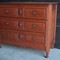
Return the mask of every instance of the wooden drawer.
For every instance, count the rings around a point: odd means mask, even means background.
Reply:
[[[12,30],[2,30],[2,38],[3,42],[9,42],[7,41],[12,42],[14,43],[15,42],[25,41],[25,34],[22,33],[24,32],[20,32]]]
[[[45,39],[44,40],[45,36],[38,33],[26,33],[26,41],[32,42],[35,43],[33,42],[40,43],[44,43]]]
[[[6,20],[0,20],[0,28],[6,28],[17,29],[18,27],[18,21],[14,21]]]
[[[31,21],[27,21],[26,24],[26,31],[38,32],[45,33],[46,27],[46,23],[44,22],[39,22]]]
[[[4,16],[11,17],[16,17],[18,14],[18,9],[17,8],[13,8],[5,7],[0,7],[0,16]]]
[[[20,19],[8,18],[0,18],[0,28],[5,28],[16,29],[25,30],[25,21],[22,20],[24,19]]]
[[[44,7],[40,8],[26,8],[25,11],[25,17],[28,18],[34,18],[37,19],[35,18],[40,19],[46,19],[47,17],[47,13],[46,8],[42,8]]]

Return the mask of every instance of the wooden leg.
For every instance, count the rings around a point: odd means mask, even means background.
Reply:
[[[48,58],[49,52],[46,52],[45,58]]]
[[[51,48],[53,49],[54,48],[54,44],[52,44]]]
[[[54,40],[51,44],[51,47],[53,50],[54,46]]]
[[[47,47],[46,46],[45,54],[45,58],[48,58],[49,55],[50,47],[49,48]]]

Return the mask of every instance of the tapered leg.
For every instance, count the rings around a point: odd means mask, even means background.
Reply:
[[[46,58],[48,58],[49,52],[46,51],[45,59]]]
[[[54,43],[52,43],[51,48],[54,48]]]
[[[52,50],[54,47],[54,41],[52,41],[51,46]]]
[[[50,47],[47,46],[45,52],[45,58],[48,58],[50,50]]]

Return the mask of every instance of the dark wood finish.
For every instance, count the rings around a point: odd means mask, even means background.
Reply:
[[[56,18],[57,6],[57,2],[52,2],[54,3],[50,2],[51,3],[45,2],[46,3],[42,2],[42,3],[35,2],[31,3],[33,2],[28,3],[30,2],[21,3],[15,2],[17,3],[13,2],[15,3],[9,2],[11,3],[0,3],[0,43],[12,44],[15,45],[19,46],[28,47],[34,48],[42,50],[46,52],[46,57],[48,57],[50,49],[50,48],[54,46],[55,38],[56,24]]]

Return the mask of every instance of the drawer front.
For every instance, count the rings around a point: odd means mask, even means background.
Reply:
[[[26,8],[25,11],[25,17],[28,18],[33,18],[42,19],[46,19],[47,14],[45,13],[47,13],[45,8]]]
[[[18,27],[18,21],[14,21],[4,20],[0,20],[0,28],[6,28],[17,29]]]
[[[14,43],[15,42],[25,41],[25,34],[22,33],[24,32],[20,32],[11,30],[3,30],[2,32],[2,36],[3,42],[7,41],[8,42],[9,41]]]
[[[26,33],[26,41],[33,42],[34,43],[35,42],[40,43],[44,43],[44,40],[45,36],[43,35],[38,34],[40,33]]]
[[[16,17],[18,14],[18,9],[17,8],[13,8],[4,7],[0,8],[0,16],[4,16],[11,17]]]
[[[3,30],[2,32],[2,36],[3,42],[7,41],[11,41],[16,40],[14,41],[19,40],[18,35],[17,37],[18,33],[13,31],[7,30]]]
[[[46,29],[46,23],[44,22],[33,22],[29,21],[31,22],[26,22],[26,31],[39,32],[40,32],[44,33]]]

